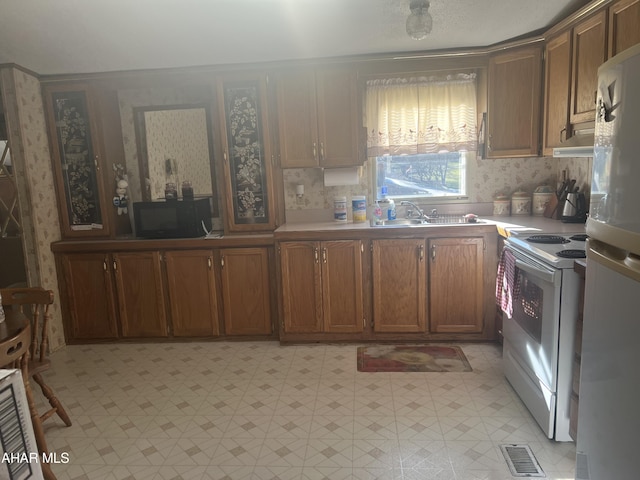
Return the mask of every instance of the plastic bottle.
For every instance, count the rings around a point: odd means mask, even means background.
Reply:
[[[379,204],[379,201],[376,201],[375,204],[373,213],[374,221],[377,225],[381,222],[383,213],[382,214],[382,209]]]
[[[392,198],[391,200],[389,197],[388,202],[388,207],[387,220],[395,220],[396,218],[396,212],[395,203]]]

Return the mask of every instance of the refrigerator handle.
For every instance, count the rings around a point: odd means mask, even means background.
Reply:
[[[636,281],[640,281],[640,256],[621,250],[591,238],[587,239],[587,258],[615,271]]]

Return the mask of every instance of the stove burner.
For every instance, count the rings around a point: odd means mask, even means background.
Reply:
[[[556,251],[556,256],[563,258],[586,258],[586,253],[584,250],[574,249],[564,249],[566,250],[561,250],[557,252]]]
[[[558,235],[533,235],[526,238],[526,240],[532,243],[551,244],[560,244],[570,242],[566,238]]]
[[[577,241],[587,241],[585,240],[589,237],[588,236],[587,234],[576,234],[572,236],[571,235],[570,240]]]

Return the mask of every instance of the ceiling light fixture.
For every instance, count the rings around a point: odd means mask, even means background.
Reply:
[[[410,5],[410,10],[411,12],[406,21],[406,33],[412,38],[416,40],[424,39],[431,31],[432,27],[432,18],[428,11],[430,4],[428,0],[411,0]]]

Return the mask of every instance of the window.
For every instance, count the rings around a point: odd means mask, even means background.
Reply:
[[[376,169],[375,169],[377,193],[378,198],[383,185],[387,187],[387,194],[393,198],[438,197],[448,197],[458,198],[466,195],[466,154],[462,152],[443,153],[387,156],[375,157]]]
[[[371,161],[377,198],[383,185],[387,185],[388,195],[394,197],[417,198],[422,197],[450,199],[464,197],[467,193],[467,162],[470,152],[475,152],[477,143],[476,122],[476,95],[475,74],[462,73],[440,76],[369,80],[366,89],[365,124],[367,128],[367,151]]]

